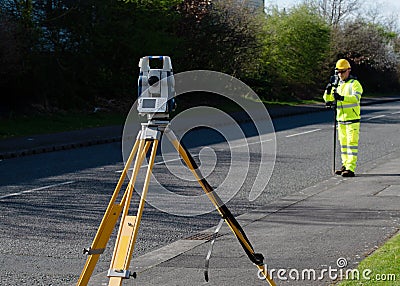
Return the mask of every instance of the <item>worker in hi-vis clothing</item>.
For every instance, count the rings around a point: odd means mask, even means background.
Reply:
[[[335,92],[335,88],[332,83],[328,84],[324,93],[323,99],[327,102],[331,102],[336,101],[337,114],[336,119],[338,123],[338,137],[340,144],[342,165],[341,169],[335,171],[335,175],[341,175],[344,177],[354,177],[357,160],[360,123],[360,102],[363,89],[359,81],[354,77],[350,75],[351,69],[350,63],[345,59],[339,59],[336,64],[335,71],[340,79]]]

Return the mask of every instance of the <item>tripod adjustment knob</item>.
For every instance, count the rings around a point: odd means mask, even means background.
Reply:
[[[100,249],[93,249],[90,247],[88,248],[84,248],[83,250],[83,254],[94,255],[98,255],[103,253],[105,249],[104,248]]]

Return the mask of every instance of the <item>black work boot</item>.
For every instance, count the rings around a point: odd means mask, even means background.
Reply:
[[[342,172],[342,177],[355,177],[355,173],[354,172],[349,170],[346,170]]]
[[[342,175],[342,173],[346,170],[345,167],[346,166],[342,166],[340,170],[336,170],[335,173],[337,175]]]

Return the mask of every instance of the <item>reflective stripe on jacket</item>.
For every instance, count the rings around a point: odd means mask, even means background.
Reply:
[[[360,120],[360,102],[363,91],[363,89],[359,81],[355,79],[349,79],[344,82],[339,82],[339,86],[337,87],[337,91],[340,95],[344,97],[344,101],[337,101],[337,121],[344,122],[354,120]],[[331,94],[327,94],[326,90],[323,97],[325,101],[334,101],[333,90]]]

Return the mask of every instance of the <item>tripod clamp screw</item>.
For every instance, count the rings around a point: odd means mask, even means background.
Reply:
[[[84,248],[83,250],[83,254],[92,255],[96,255],[96,254],[98,255],[103,254],[104,250],[105,250],[104,248],[100,249],[93,249],[90,247],[88,248]]]

